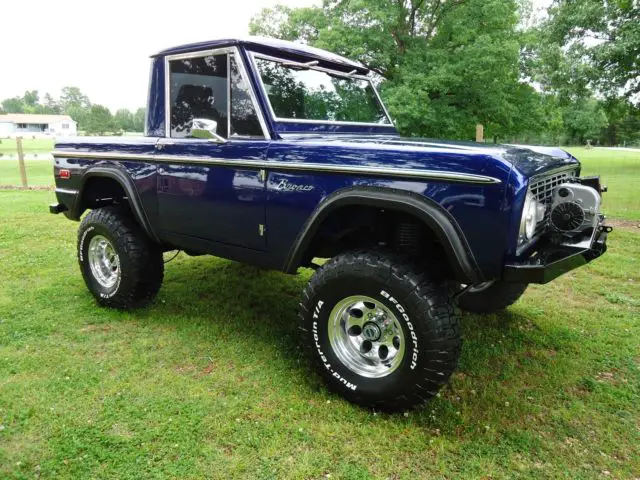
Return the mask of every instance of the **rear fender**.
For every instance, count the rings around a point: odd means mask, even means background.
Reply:
[[[83,195],[84,189],[91,178],[99,177],[112,179],[118,183],[123,189],[126,194],[133,215],[138,223],[152,240],[159,243],[159,239],[153,229],[144,209],[139,195],[134,182],[126,172],[114,166],[106,167],[95,166],[89,169],[83,174],[81,179],[77,197],[67,216],[75,220],[79,219],[85,209],[83,202]]]

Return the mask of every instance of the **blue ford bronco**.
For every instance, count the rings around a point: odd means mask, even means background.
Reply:
[[[190,255],[209,254],[293,274],[302,266],[316,269],[300,300],[300,332],[315,369],[332,389],[349,400],[365,406],[394,410],[409,408],[434,396],[454,372],[461,349],[460,311],[493,312],[516,302],[530,283],[545,283],[604,254],[608,230],[600,210],[602,188],[598,177],[580,177],[580,162],[561,149],[454,142],[400,137],[375,88],[376,81],[366,66],[331,53],[302,45],[270,39],[250,38],[217,40],[171,48],[152,56],[145,137],[68,138],[57,142],[53,156],[57,201],[49,210],[80,221],[77,248],[80,269],[87,286],[99,304],[124,310],[145,304],[157,295],[163,279],[163,252],[180,249]]]

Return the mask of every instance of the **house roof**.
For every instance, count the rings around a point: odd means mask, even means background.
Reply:
[[[12,113],[8,114],[0,115],[0,122],[22,123],[29,124],[48,124],[63,121],[71,121],[75,123],[71,117],[67,115],[57,115],[35,114]]]
[[[303,44],[266,37],[248,36],[250,37],[218,39],[182,45],[163,50],[151,56],[154,57],[170,55],[231,46],[243,45],[249,50],[272,55],[289,57],[293,60],[299,60],[303,61],[316,60],[328,63],[341,69],[355,69],[362,74],[368,73],[369,69],[360,63],[330,52]]]

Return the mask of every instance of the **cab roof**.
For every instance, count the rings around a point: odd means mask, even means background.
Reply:
[[[231,38],[217,39],[178,46],[166,49],[151,56],[157,57],[233,46],[243,46],[248,50],[302,62],[316,60],[333,68],[343,71],[357,70],[357,73],[366,75],[370,70],[362,64],[333,53],[303,44],[266,37],[249,36],[242,38]]]

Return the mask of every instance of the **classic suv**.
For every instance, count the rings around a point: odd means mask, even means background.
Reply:
[[[60,139],[54,152],[57,203],[49,209],[76,221],[89,208],[80,225],[77,247],[80,269],[89,290],[101,305],[123,309],[146,304],[158,293],[163,279],[163,251],[182,250],[190,255],[210,254],[289,273],[308,266],[316,270],[304,292],[300,306],[300,329],[315,368],[333,390],[358,404],[394,410],[407,408],[434,396],[454,371],[461,348],[459,307],[473,312],[489,312],[507,307],[520,297],[529,283],[544,283],[603,254],[608,227],[599,211],[602,189],[598,177],[580,178],[580,162],[560,149],[458,143],[399,137],[365,66],[333,54],[303,45],[270,39],[247,38],[217,40],[168,49],[152,56],[145,136]]]

